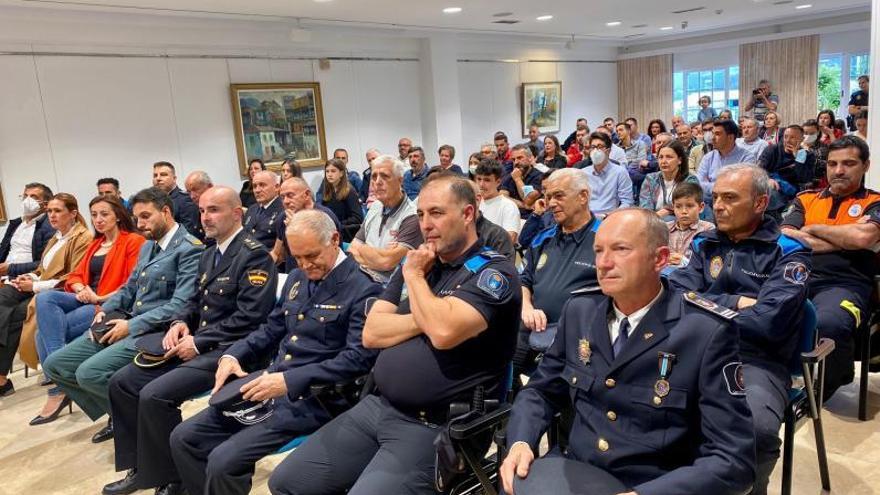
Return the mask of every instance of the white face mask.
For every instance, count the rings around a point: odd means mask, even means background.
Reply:
[[[807,144],[812,144],[816,142],[818,138],[818,134],[806,134],[804,138],[804,142]]]
[[[703,133],[703,139],[705,143],[710,144],[713,142],[714,136],[713,132],[709,131]]]
[[[477,166],[475,165],[470,165],[469,167],[469,171],[471,175],[475,175],[476,174]]]
[[[590,152],[590,158],[593,164],[599,164],[603,163],[606,159],[606,155],[604,151],[597,149],[595,149]]]
[[[38,201],[31,197],[27,197],[22,200],[21,206],[23,214],[26,216],[31,216],[39,212],[40,208],[40,205]]]

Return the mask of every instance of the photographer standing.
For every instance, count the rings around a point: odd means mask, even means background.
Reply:
[[[776,111],[779,103],[779,99],[778,95],[772,93],[768,80],[761,80],[757,89],[753,90],[751,98],[745,107],[744,112],[752,111],[754,117],[759,123],[763,123],[767,113],[771,111]]]

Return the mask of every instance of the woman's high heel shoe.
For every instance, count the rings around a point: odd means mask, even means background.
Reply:
[[[57,419],[61,412],[66,408],[67,408],[72,415],[72,402],[69,397],[65,397],[59,405],[51,414],[47,416],[43,416],[39,415],[33,418],[28,424],[32,426],[46,424],[52,422]]]

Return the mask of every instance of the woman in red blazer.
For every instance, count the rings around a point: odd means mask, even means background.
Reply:
[[[95,234],[94,239],[80,263],[68,276],[63,291],[50,291],[38,294],[36,301],[37,330],[36,345],[40,360],[44,362],[49,355],[85,332],[92,323],[97,307],[115,293],[128,279],[137,261],[140,249],[145,240],[136,230],[131,218],[121,202],[113,197],[98,196],[91,201],[89,207]],[[49,397],[41,412],[29,424],[36,425],[54,421],[58,415],[71,402],[58,387],[51,387],[48,392]]]

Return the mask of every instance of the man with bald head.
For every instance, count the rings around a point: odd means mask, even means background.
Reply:
[[[267,250],[271,250],[275,244],[277,227],[282,221],[284,209],[282,203],[278,198],[279,190],[279,176],[272,171],[264,170],[254,173],[251,183],[256,203],[247,209],[243,223],[244,228],[247,233],[262,244]]]
[[[276,239],[271,254],[276,263],[283,261],[281,272],[286,273],[297,267],[296,261],[291,252],[291,248],[287,241],[286,228],[290,218],[299,211],[315,209],[323,212],[329,216],[336,227],[338,232],[342,233],[342,226],[335,214],[329,209],[315,202],[313,194],[310,187],[306,181],[298,177],[291,177],[283,182],[280,189],[280,195],[284,211],[281,220],[276,226]]]
[[[103,493],[109,495],[131,493],[138,489],[160,488],[156,493],[169,494],[180,493],[179,479],[171,459],[169,440],[172,429],[182,421],[179,406],[183,402],[213,387],[218,360],[228,347],[264,322],[274,303],[277,282],[274,262],[262,244],[248,235],[241,226],[242,208],[238,193],[230,188],[216,185],[200,195],[199,208],[204,232],[217,243],[203,252],[199,264],[196,297],[190,299],[180,312],[170,319],[170,326],[161,342],[167,361],[154,367],[140,367],[137,360],[118,371],[110,381],[110,398],[114,429],[116,471],[128,470],[124,479],[106,486]]]
[[[596,232],[593,247],[601,292],[573,296],[563,308],[557,337],[528,383],[516,397],[507,429],[509,449],[500,471],[505,492],[513,495],[594,493],[599,494],[651,495],[668,493],[730,495],[746,492],[754,482],[754,435],[748,406],[734,371],[738,363],[738,334],[729,314],[692,293],[684,294],[665,285],[659,276],[669,260],[668,233],[664,223],[650,210],[624,207],[607,215]],[[573,419],[567,451],[535,459],[539,440],[560,408],[571,404]]]

